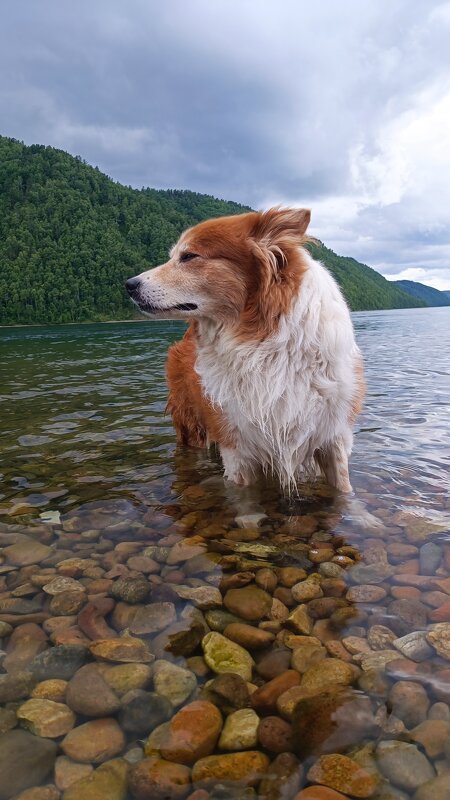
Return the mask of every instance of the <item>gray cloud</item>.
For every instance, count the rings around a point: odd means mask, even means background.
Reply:
[[[338,252],[364,260],[391,278],[410,270],[423,270],[420,280],[450,289],[449,186],[450,89],[449,66],[450,3],[430,0],[342,0],[319,0],[314,4],[293,0],[277,4],[268,0],[174,0],[164,4],[154,0],[81,0],[76,4],[63,0],[7,0],[0,37],[0,132],[23,140],[54,145],[80,155],[126,185],[189,188],[261,207],[273,203],[305,204],[313,208],[313,232]]]

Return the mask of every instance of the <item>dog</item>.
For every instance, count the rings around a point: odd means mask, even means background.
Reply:
[[[309,209],[278,208],[207,220],[185,231],[172,249],[168,262],[127,280],[126,289],[140,311],[152,319],[181,319],[190,322],[183,339],[170,347],[167,360],[168,404],[179,443],[199,447],[218,445],[226,479],[245,486],[253,483],[261,472],[276,474],[283,488],[290,490],[301,480],[322,474],[330,485],[344,493],[352,492],[347,464],[352,448],[354,422],[360,411],[365,390],[362,357],[355,341],[350,313],[337,283],[321,263],[313,259],[303,245],[310,240],[306,233],[311,218]]]

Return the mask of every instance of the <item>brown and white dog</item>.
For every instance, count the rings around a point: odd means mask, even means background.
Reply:
[[[352,447],[352,428],[364,394],[362,357],[355,341],[349,310],[336,283],[328,271],[303,248],[310,219],[309,210],[273,208],[265,211],[207,220],[184,232],[173,248],[168,262],[128,280],[125,287],[140,310],[153,319],[185,319],[191,323],[183,339],[169,348],[167,367],[169,394],[168,404],[179,442],[199,447],[218,444],[226,478],[239,484],[250,485],[260,471],[276,473],[283,487],[290,489],[297,480],[322,472],[330,484],[343,492],[351,491],[347,463]]]

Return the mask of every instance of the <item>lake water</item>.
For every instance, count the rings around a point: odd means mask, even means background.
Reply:
[[[179,323],[129,323],[0,329],[0,547],[0,633],[3,649],[0,683],[0,800],[9,800],[27,787],[50,786],[46,794],[30,794],[29,800],[149,798],[254,798],[314,800],[359,796],[387,800],[450,798],[450,503],[448,498],[450,441],[450,310],[444,308],[354,313],[357,338],[365,358],[368,389],[364,412],[358,420],[351,466],[354,497],[342,499],[322,483],[300,486],[298,497],[284,498],[272,482],[241,490],[222,482],[220,460],[212,453],[177,447],[165,406],[164,364],[168,345],[184,333]],[[21,770],[13,769],[10,750],[20,754]],[[325,794],[324,786],[341,794]]]

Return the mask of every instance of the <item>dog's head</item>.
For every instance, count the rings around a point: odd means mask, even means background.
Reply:
[[[299,246],[307,239],[305,235],[310,218],[310,210],[273,208],[265,212],[251,212],[241,215],[211,219],[185,231],[171,251],[169,260],[165,264],[141,273],[126,282],[127,291],[140,310],[153,319],[205,319],[220,323],[262,329],[270,320],[274,321],[290,307],[293,296],[298,292],[301,276],[305,268]]]

